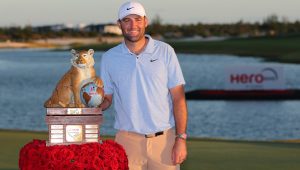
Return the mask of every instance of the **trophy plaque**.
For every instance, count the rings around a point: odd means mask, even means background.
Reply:
[[[103,119],[102,114],[102,110],[99,108],[47,108],[46,122],[48,126],[49,137],[49,141],[47,143],[48,146],[55,145],[81,144],[91,142],[100,142],[100,126]]]

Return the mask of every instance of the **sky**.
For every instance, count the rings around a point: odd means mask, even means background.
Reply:
[[[145,7],[147,16],[150,21],[158,15],[163,24],[172,24],[211,23],[232,23],[242,20],[246,22],[261,22],[270,15],[275,14],[280,18],[284,17],[291,21],[300,20],[300,0],[139,0]],[[0,27],[17,26],[24,26],[26,25],[37,26],[59,24],[82,24],[115,23],[117,19],[117,15],[119,6],[128,0],[0,0]]]

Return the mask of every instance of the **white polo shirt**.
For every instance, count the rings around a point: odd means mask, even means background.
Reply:
[[[145,49],[141,54],[137,55],[129,51],[124,42],[104,53],[102,57],[101,66],[101,77],[104,82],[104,88],[105,94],[113,94],[114,105],[116,113],[114,127],[119,130],[131,131],[142,134],[149,134],[168,129],[175,126],[173,113],[172,102],[169,90],[175,86],[185,84],[182,72],[176,55],[173,48],[169,45],[161,41],[153,40],[149,35],[145,35],[149,40]]]

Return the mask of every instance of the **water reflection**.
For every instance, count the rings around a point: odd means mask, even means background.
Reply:
[[[70,52],[63,51],[55,52],[44,50],[2,50],[0,53],[0,76],[1,80],[0,87],[0,128],[34,130],[48,130],[44,121],[45,111],[43,105],[44,101],[51,95],[52,91],[60,77],[68,70],[70,66],[69,62],[71,57]],[[239,139],[255,139],[259,140],[272,139],[281,139],[300,138],[300,101],[209,101],[188,101],[189,117],[188,132],[190,136],[199,137],[209,137]],[[223,87],[223,79],[222,74],[224,66],[229,66],[242,64],[255,65],[272,64],[276,65],[279,63],[264,63],[261,59],[249,57],[240,58],[235,56],[217,55],[201,55],[179,54],[179,59],[187,83],[186,90],[199,89],[219,89]],[[287,80],[286,83],[289,88],[300,88],[300,70],[299,65],[291,64],[282,64],[284,67],[284,73]],[[114,134],[113,123],[113,110],[112,108],[105,112],[105,120],[101,130],[101,134]],[[102,52],[96,52],[95,57],[97,73],[99,76],[100,68],[99,69]]]

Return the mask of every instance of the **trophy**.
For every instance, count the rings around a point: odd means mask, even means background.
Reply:
[[[47,109],[46,122],[48,126],[49,138],[47,145],[57,145],[80,144],[90,142],[100,142],[100,126],[102,122],[102,111],[99,105],[103,102],[104,96],[103,83],[101,79],[96,76],[96,72],[94,68],[95,63],[93,58],[94,50],[91,49],[87,51],[81,51],[71,50],[72,55],[71,62],[71,68],[65,73],[57,84],[55,89],[54,89],[51,97],[46,101],[44,105]]]

